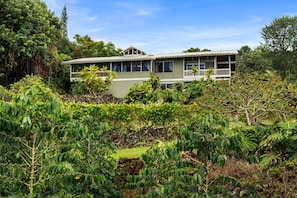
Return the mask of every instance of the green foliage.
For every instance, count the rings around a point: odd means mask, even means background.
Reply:
[[[265,74],[251,73],[233,75],[231,85],[223,86],[215,85],[217,86],[209,86],[205,94],[196,100],[197,103],[207,110],[210,110],[214,113],[222,113],[231,118],[245,122],[249,125],[253,125],[269,119],[274,120],[284,120],[294,117],[296,92],[295,84],[290,84],[280,78],[280,76],[276,75],[272,72],[267,71]]]
[[[106,122],[116,129],[120,129],[124,131],[128,129],[138,130],[142,127],[147,127],[151,126],[156,127],[166,127],[170,128],[176,126],[180,126],[184,125],[185,121],[189,119],[192,119],[195,113],[200,113],[201,111],[200,107],[196,105],[191,105],[169,104],[150,104],[146,105],[140,104],[105,104],[99,105],[79,104],[69,103],[64,106],[72,112],[74,117],[79,117],[85,115],[91,115],[98,122]]]
[[[88,67],[84,67],[80,74],[82,79],[82,81],[78,82],[76,82],[73,92],[77,94],[77,93],[81,94],[86,93],[88,93],[92,95],[96,95],[104,92],[109,89],[108,88],[115,76],[115,73],[111,71],[107,71],[105,67],[100,69],[96,66],[92,65]]]
[[[270,53],[265,47],[261,46],[256,47],[253,51],[247,46],[242,46],[242,47],[239,51],[238,57],[237,58],[236,71],[240,72],[241,73],[251,73],[256,72],[261,74],[266,72],[267,70],[271,70],[272,68],[272,62],[271,58]]]
[[[291,120],[293,121],[282,121],[278,123],[274,126],[265,131],[265,135],[260,143],[260,148],[261,146],[263,154],[261,162],[265,167],[274,163],[280,164],[287,160],[297,159],[297,145],[296,147],[297,139],[297,125],[296,120]]]
[[[20,79],[24,74],[29,73],[41,74],[41,71],[45,71],[45,74],[49,74],[52,67],[57,66],[57,59],[56,52],[59,41],[61,37],[61,28],[59,20],[53,13],[48,10],[46,4],[38,0],[22,0],[24,1],[14,0],[8,1],[0,0],[0,6],[1,8],[0,13],[1,23],[0,27],[1,31],[0,40],[0,67],[4,69],[5,71],[7,83],[12,81],[15,79]]]
[[[133,84],[130,88],[129,91],[124,98],[124,103],[130,104],[133,103],[138,104],[136,103],[141,103],[146,104],[151,102],[152,93],[151,92],[152,88],[151,87],[148,83],[145,83],[141,85],[137,84]]]
[[[297,72],[296,67],[296,63],[297,37],[297,16],[293,16],[291,17],[287,16],[283,16],[274,20],[271,24],[268,25],[263,28],[261,33],[263,38],[265,42],[263,45],[270,51],[270,57],[272,60],[272,67],[279,72],[282,77],[288,77],[296,81]]]
[[[297,16],[293,16],[291,17],[287,16],[283,16],[274,20],[271,24],[267,25],[263,28],[261,33],[265,43],[264,45],[270,50],[273,51],[292,51],[296,50],[297,46]]]
[[[93,41],[88,35],[84,36],[77,35],[74,36],[75,41],[74,44],[74,50],[71,55],[74,58],[94,57],[103,57],[116,56],[120,56],[121,54],[120,55],[121,50],[120,49],[116,49],[114,44],[110,42],[109,41],[106,45],[103,41]]]
[[[151,103],[169,103],[188,104],[193,103],[196,98],[202,96],[207,88],[207,86],[212,84],[212,82],[203,80],[197,81],[193,81],[189,82],[183,86],[182,84],[178,84],[174,88],[170,89],[161,89],[160,78],[153,73],[150,74],[150,79],[141,85],[135,84],[131,87],[128,93],[124,98],[124,102],[129,104],[134,103],[150,104]]]
[[[0,196],[30,197],[65,196],[86,196],[115,197],[118,195],[113,180],[116,175],[115,169],[115,162],[111,157],[114,147],[107,142],[102,137],[104,132],[109,130],[105,124],[100,122],[97,123],[93,122],[93,118],[89,116],[81,116],[75,120],[69,112],[65,111],[61,102],[55,94],[41,82],[38,78],[34,81],[34,77],[27,77],[20,83],[16,83],[12,88],[16,92],[11,102],[0,101],[0,142],[0,149],[1,153],[0,162]]]
[[[254,192],[246,190],[237,179],[224,175],[213,175],[216,165],[223,166],[228,158],[227,154],[236,152],[242,145],[243,135],[235,133],[229,129],[228,121],[224,120],[219,120],[210,115],[205,117],[195,117],[195,119],[188,121],[187,125],[181,129],[181,139],[175,142],[164,144],[162,143],[150,149],[147,153],[142,156],[146,167],[138,176],[128,176],[127,188],[142,188],[143,197],[213,197],[217,196],[230,197],[239,197],[242,192],[247,192],[252,196],[258,197]],[[241,191],[236,193],[236,189],[241,189]],[[245,150],[243,147],[241,150]]]
[[[132,103],[144,103],[142,104],[152,103],[156,102],[156,94],[159,89],[160,91],[161,86],[160,82],[160,78],[153,73],[150,73],[150,79],[142,84],[143,85],[135,84],[130,88],[128,93],[127,94],[124,98],[124,102],[129,104]]]
[[[10,101],[13,94],[12,92],[8,90],[4,87],[0,85],[0,100],[9,101]]]

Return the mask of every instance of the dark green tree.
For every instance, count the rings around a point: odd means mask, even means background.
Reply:
[[[19,79],[25,75],[30,73],[46,76],[50,76],[53,67],[58,66],[59,62],[58,58],[56,55],[58,44],[61,38],[61,25],[59,19],[53,13],[49,11],[45,3],[38,0],[22,0],[24,1],[14,0],[8,1],[0,0],[0,16],[1,20],[0,29],[1,32],[0,37],[0,72],[4,73],[6,84]]]
[[[64,37],[68,37],[68,25],[67,27],[68,22],[68,18],[67,9],[66,5],[64,5],[61,16],[62,27],[63,31],[63,35]]]
[[[121,51],[120,49],[116,49],[114,44],[110,42],[109,41],[106,45],[103,41],[94,41],[87,35],[83,36],[79,36],[78,34],[74,36],[75,42],[74,41],[75,48],[72,54],[73,59],[74,58],[93,57],[98,57],[115,56],[119,56]]]
[[[255,72],[260,73],[264,73],[268,70],[274,69],[271,67],[272,63],[270,55],[271,55],[268,49],[262,46],[260,46],[256,47],[253,51],[250,47],[246,46],[242,46],[240,50],[238,52],[237,62],[237,66],[236,70],[241,73],[250,73]]]

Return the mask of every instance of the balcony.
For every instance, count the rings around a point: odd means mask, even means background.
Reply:
[[[81,76],[80,72],[70,72],[70,82],[81,81],[82,79],[81,80]],[[106,78],[107,75],[108,77],[108,72],[110,71],[99,71],[101,72],[97,72],[97,76],[102,78],[104,81]]]
[[[222,78],[226,78],[231,77],[231,71],[228,67],[227,69],[203,69],[197,70],[197,72],[194,77],[194,75],[191,70],[184,70],[184,78],[188,78],[190,79],[194,78],[198,79],[203,78],[207,78],[208,71],[211,70],[212,70],[212,73],[210,77],[213,79]]]

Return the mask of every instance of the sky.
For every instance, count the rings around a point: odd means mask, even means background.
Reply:
[[[149,54],[172,53],[178,53],[190,48],[195,48],[215,50],[239,50],[242,46],[247,45],[253,49],[263,43],[261,36],[261,31],[263,27],[272,23],[274,19],[284,16],[297,16],[297,0],[43,0],[51,11],[54,12],[57,17],[61,17],[62,9],[66,5],[68,17],[68,36],[71,41],[76,33],[82,36],[88,35],[95,41],[113,42],[117,48],[125,49],[132,46],[144,51]]]

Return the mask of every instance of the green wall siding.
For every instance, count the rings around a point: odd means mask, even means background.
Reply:
[[[150,73],[149,71],[145,71],[141,72],[117,72],[116,75],[116,79],[129,78],[148,78]]]
[[[174,63],[173,68],[173,72],[165,72],[161,73],[157,73],[155,74],[161,78],[159,79],[170,79],[179,78],[183,78],[183,59],[167,59],[165,60],[161,60],[164,61],[173,61]]]
[[[128,93],[131,86],[136,83],[139,84],[143,84],[144,81],[138,80],[136,81],[113,81],[113,82],[110,86],[108,91],[106,92],[110,94],[111,94],[116,97],[121,98],[122,98]]]

